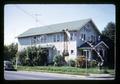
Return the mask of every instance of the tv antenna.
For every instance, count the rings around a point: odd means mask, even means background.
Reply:
[[[33,15],[35,16],[35,21],[38,26],[39,26],[38,23],[40,22],[38,17],[42,15],[37,13]]]

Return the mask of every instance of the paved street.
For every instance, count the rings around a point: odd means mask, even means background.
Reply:
[[[104,75],[104,74],[100,76],[101,75],[92,75],[92,74],[89,76],[72,75],[64,74],[51,73],[41,72],[34,72],[20,71],[15,72],[17,71],[5,71],[4,74],[4,79],[7,80],[114,80],[114,77],[112,77],[108,75]]]

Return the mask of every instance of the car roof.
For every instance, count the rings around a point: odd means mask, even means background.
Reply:
[[[4,61],[4,63],[8,63],[11,64],[11,61]]]

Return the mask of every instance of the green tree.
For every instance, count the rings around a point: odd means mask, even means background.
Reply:
[[[115,23],[111,22],[109,22],[102,32],[102,36],[103,35],[109,38],[113,41],[114,41],[115,35],[115,27],[116,29]]]
[[[21,64],[22,65],[35,66],[46,65],[47,63],[47,57],[48,53],[47,55],[48,51],[47,53],[46,49],[42,49],[39,45],[38,47],[32,46],[33,47],[28,47],[22,51],[20,52],[19,53],[19,60]]]
[[[17,43],[13,43],[9,45],[8,46],[4,45],[4,60],[8,60],[13,62],[14,63],[15,63],[16,55],[18,48],[18,44]]]
[[[21,65],[24,65],[22,66],[26,65],[27,59],[26,50],[25,49],[19,52],[18,53],[19,59],[18,59]]]
[[[8,46],[4,45],[4,60],[10,60],[11,58],[9,55],[10,52],[9,51]]]
[[[105,60],[107,61],[105,61],[105,65],[106,65],[110,68],[114,68],[114,49],[115,47],[114,46],[115,42],[114,44],[115,36],[115,32],[116,28],[115,23],[111,22],[109,22],[102,32],[102,34],[101,38],[109,47]]]

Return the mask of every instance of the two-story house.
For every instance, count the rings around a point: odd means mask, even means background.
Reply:
[[[74,59],[78,56],[84,55],[86,56],[91,60],[93,56],[93,53],[92,53],[94,49],[98,52],[99,52],[98,55],[99,57],[99,53],[103,58],[105,56],[108,46],[102,41],[99,39],[100,33],[98,29],[94,23],[91,19],[83,19],[85,20],[81,20],[68,22],[57,24],[50,25],[34,28],[32,28],[26,31],[18,36],[18,51],[20,51],[25,48],[29,46],[35,45],[33,46],[39,46],[39,44],[42,48],[46,48],[48,51],[48,63],[51,63],[53,59],[53,56],[58,53],[62,55],[65,50],[68,52],[68,56],[65,57],[68,59]],[[69,41],[68,39],[69,37]]]

